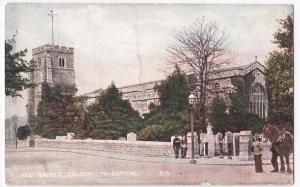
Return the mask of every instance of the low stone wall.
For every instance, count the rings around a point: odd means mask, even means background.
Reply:
[[[15,140],[5,140],[5,148],[8,149],[16,149],[16,144]],[[17,143],[17,148],[24,148],[29,147],[29,141],[27,140],[18,140]]]
[[[137,141],[115,140],[74,140],[76,139],[71,140],[37,139],[35,141],[35,147],[48,148],[76,149],[84,149],[101,151],[108,152],[134,155],[155,156],[162,156],[169,157],[173,156],[173,151],[171,142],[163,142],[141,141]]]

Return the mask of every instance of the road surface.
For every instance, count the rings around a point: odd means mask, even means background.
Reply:
[[[293,184],[293,174],[283,173],[270,173],[271,165],[264,165],[264,173],[259,174],[254,172],[254,166],[228,165],[198,165],[186,164],[164,163],[158,163],[140,162],[107,158],[105,157],[66,152],[51,152],[47,151],[25,152],[17,152],[10,151],[6,153],[5,166],[6,164],[6,183],[9,184]]]

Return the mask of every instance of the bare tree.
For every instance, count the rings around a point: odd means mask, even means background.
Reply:
[[[199,121],[201,125],[205,125],[207,114],[206,105],[207,107],[207,97],[212,87],[209,80],[211,75],[213,71],[217,70],[224,64],[230,61],[224,57],[227,50],[226,43],[228,36],[224,31],[220,33],[218,26],[215,22],[205,22],[204,16],[202,19],[196,19],[192,25],[188,27],[184,27],[181,31],[175,33],[173,36],[175,40],[175,43],[167,48],[167,50],[170,56],[169,61],[173,66],[177,65],[183,69],[187,74],[191,74],[195,76],[196,80],[193,86],[193,93],[196,97],[197,103],[197,111]]]

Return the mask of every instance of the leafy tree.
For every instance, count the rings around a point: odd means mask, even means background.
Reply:
[[[252,84],[255,78],[251,73],[248,74],[244,76],[238,75],[237,75],[231,78],[231,82],[234,87],[236,88],[236,92],[229,95],[232,103],[231,108],[231,112],[248,112],[249,100],[249,92]]]
[[[20,126],[17,131],[17,136],[19,140],[25,140],[31,133],[29,128],[26,124],[26,126]]]
[[[221,132],[223,133],[229,130],[230,129],[228,123],[228,116],[226,113],[227,106],[226,106],[225,102],[222,98],[218,97],[216,97],[212,100],[211,107],[211,121],[214,127],[213,129],[217,132]]]
[[[37,112],[38,114],[36,119],[32,127],[34,133],[46,138],[54,138],[57,136],[62,136],[69,132],[74,132],[77,139],[85,136],[84,121],[85,108],[79,103],[79,99],[75,97],[75,93],[78,91],[74,85],[60,84],[56,84],[52,86],[47,83],[43,83],[42,86],[41,100],[38,106]]]
[[[160,85],[156,85],[155,89],[160,97],[160,105],[155,107],[151,105],[150,113],[144,116],[144,128],[138,133],[138,137],[140,140],[157,141],[170,141],[170,136],[177,134],[184,134],[188,131],[189,127],[188,116],[188,110],[189,106],[188,97],[190,93],[190,88],[187,76],[182,72],[178,66],[175,66],[175,70],[172,74],[168,76],[166,80],[162,81]]]
[[[159,94],[160,98],[160,106],[162,110],[167,110],[168,112],[183,111],[188,109],[189,105],[188,96],[189,98],[190,91],[187,77],[180,69],[176,64],[174,72],[169,76],[168,76],[166,80],[161,81],[161,85],[156,85],[154,89]]]
[[[224,133],[227,131],[235,132],[239,132],[246,129],[250,130],[253,132],[260,132],[261,129],[264,123],[264,120],[259,118],[260,117],[255,114],[248,112],[249,100],[249,93],[250,87],[254,80],[253,74],[248,74],[244,76],[238,75],[232,78],[231,82],[236,87],[236,92],[232,93],[229,95],[231,102],[229,109],[229,114],[226,113],[227,107],[224,100],[219,97],[214,98],[212,102],[212,113],[211,120],[214,126],[214,130]]]
[[[294,79],[293,81],[294,75],[294,47],[293,40],[294,42],[293,33],[294,33],[293,26],[294,21],[292,15],[288,15],[286,18],[279,21],[281,28],[277,30],[274,34],[274,39],[273,43],[277,44],[279,49],[269,53],[266,63],[266,80],[268,100],[268,121],[275,124],[288,124],[293,125],[294,115]]]
[[[35,86],[36,85],[32,84],[30,80],[24,76],[26,73],[30,72],[34,69],[33,68],[24,58],[26,57],[27,49],[12,54],[13,46],[6,41],[5,42],[5,92],[6,96],[10,96],[14,97],[21,96],[20,92],[25,89],[28,88]]]
[[[117,139],[121,137],[125,137],[129,132],[137,132],[141,127],[142,122],[138,112],[133,109],[129,101],[122,99],[122,95],[120,91],[116,87],[113,82],[109,87],[100,94],[95,103],[89,106],[86,115],[85,122],[86,128],[88,132],[88,136],[97,139]]]

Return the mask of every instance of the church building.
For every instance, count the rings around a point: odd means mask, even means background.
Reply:
[[[219,93],[222,97],[226,97],[230,93],[235,91],[234,87],[231,82],[231,78],[237,75],[245,76],[250,73],[254,76],[254,80],[251,86],[249,93],[249,111],[254,113],[263,118],[267,118],[267,98],[265,86],[264,73],[265,67],[256,60],[254,62],[247,65],[239,66],[230,68],[222,69],[212,72],[210,79],[217,88],[223,91]],[[151,103],[159,106],[159,95],[155,92],[154,87],[156,84],[160,84],[161,80],[157,80],[153,81],[147,82],[120,87],[118,88],[122,93],[123,99],[127,100],[131,103],[132,107],[136,110],[142,115],[149,112],[149,107]],[[98,94],[100,93],[101,89],[92,92],[81,95],[87,98],[87,103],[93,102]]]

